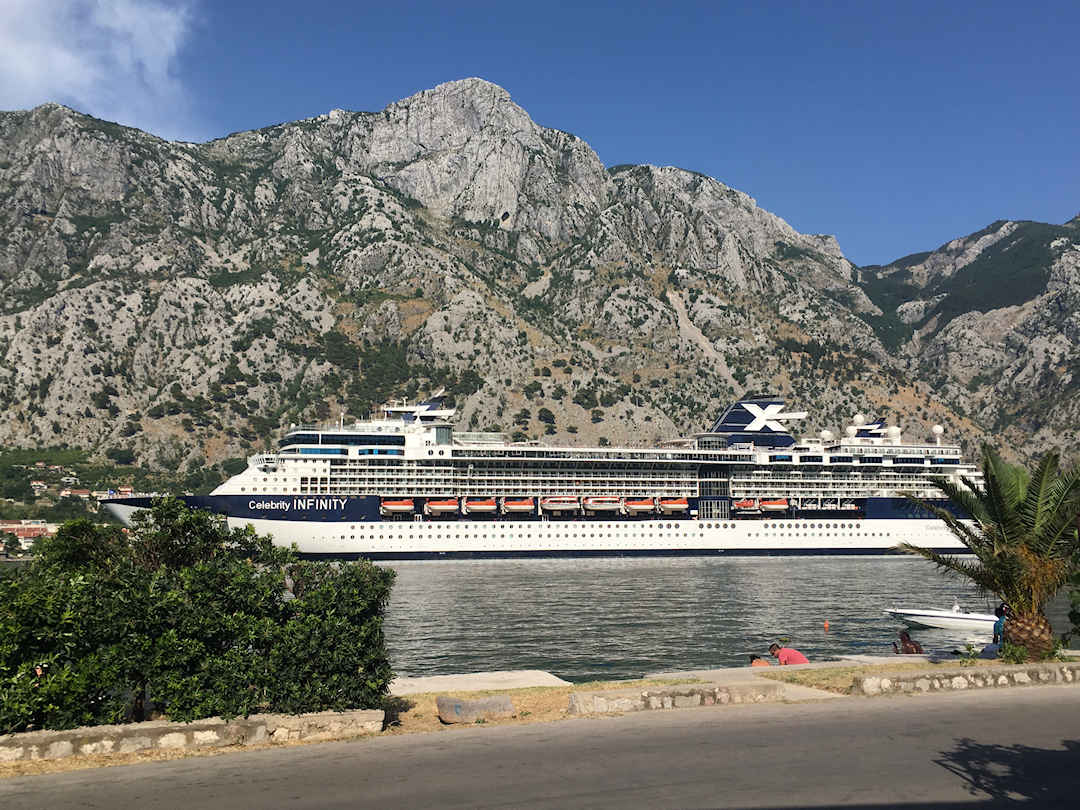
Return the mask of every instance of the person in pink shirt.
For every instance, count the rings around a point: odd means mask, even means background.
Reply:
[[[779,665],[790,665],[805,664],[809,663],[808,658],[800,652],[792,648],[784,647],[777,643],[773,643],[769,649],[770,654],[777,658]]]

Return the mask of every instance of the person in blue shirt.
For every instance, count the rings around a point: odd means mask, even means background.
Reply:
[[[993,643],[998,644],[1002,643],[1005,623],[1007,618],[1008,610],[1008,606],[1004,603],[1002,603],[993,611],[998,618],[993,627]]]

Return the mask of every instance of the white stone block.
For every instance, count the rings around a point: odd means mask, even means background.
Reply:
[[[951,679],[951,684],[952,688],[957,690],[966,689],[969,685],[966,679],[962,676],[956,676]]]
[[[187,739],[185,733],[175,732],[164,734],[158,741],[158,748],[168,749],[183,748],[187,743]]]
[[[126,753],[152,748],[153,743],[150,737],[146,736],[134,736],[127,738],[121,739],[116,746],[117,752]]]
[[[61,758],[71,756],[74,752],[74,747],[70,741],[58,741],[52,743],[47,746],[44,756],[47,759]]]
[[[211,730],[194,731],[194,743],[197,745],[207,744],[216,742],[220,740],[220,735],[217,731]]]

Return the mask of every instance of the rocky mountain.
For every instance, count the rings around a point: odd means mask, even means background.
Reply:
[[[1001,427],[1023,452],[1052,441],[1068,419],[1045,406],[1040,391],[1068,393],[1076,364],[1077,222],[1062,227],[1010,222],[887,267],[856,269],[830,236],[800,234],[745,194],[691,170],[651,166],[604,166],[584,140],[536,125],[505,90],[477,78],[443,84],[374,113],[342,111],[198,144],[167,141],[52,104],[0,117],[0,446],[69,444],[160,469],[193,469],[268,446],[287,423],[365,414],[389,397],[414,397],[442,385],[455,397],[461,427],[498,429],[555,443],[650,441],[704,428],[731,397],[749,390],[779,391],[812,413],[805,431],[842,427],[856,410],[888,417],[921,436],[936,422],[970,443]],[[1044,252],[1026,246],[1022,302],[1003,294],[1013,249],[1051,237]]]
[[[862,268],[858,274],[865,291],[891,318],[887,338],[898,349],[911,374],[929,384],[958,411],[971,417],[999,441],[1023,451],[1056,446],[1075,455],[1080,421],[1080,239],[1080,216],[1062,225],[1025,221],[999,221],[976,233],[952,241],[934,251],[905,257],[887,266]]]

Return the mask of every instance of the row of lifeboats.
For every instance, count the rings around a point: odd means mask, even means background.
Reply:
[[[744,499],[734,501],[732,505],[735,512],[739,513],[758,514],[764,512],[787,512],[790,507],[788,499],[784,498],[764,498],[760,499]]]
[[[543,513],[562,515],[573,513],[603,514],[639,516],[656,513],[670,515],[684,513],[690,508],[687,498],[622,498],[618,496],[579,496],[560,495],[539,498],[539,510]],[[422,510],[425,515],[434,517],[460,514],[467,515],[521,515],[537,513],[537,499],[530,497],[481,498],[466,497],[462,498],[432,498],[423,502]],[[383,498],[380,503],[380,513],[384,516],[415,514],[416,502],[411,498]]]
[[[852,512],[859,511],[860,507],[853,501],[832,499],[803,499],[801,503],[784,498],[769,498],[735,500],[732,504],[735,513],[751,514],[787,512],[794,507],[804,511]]]

